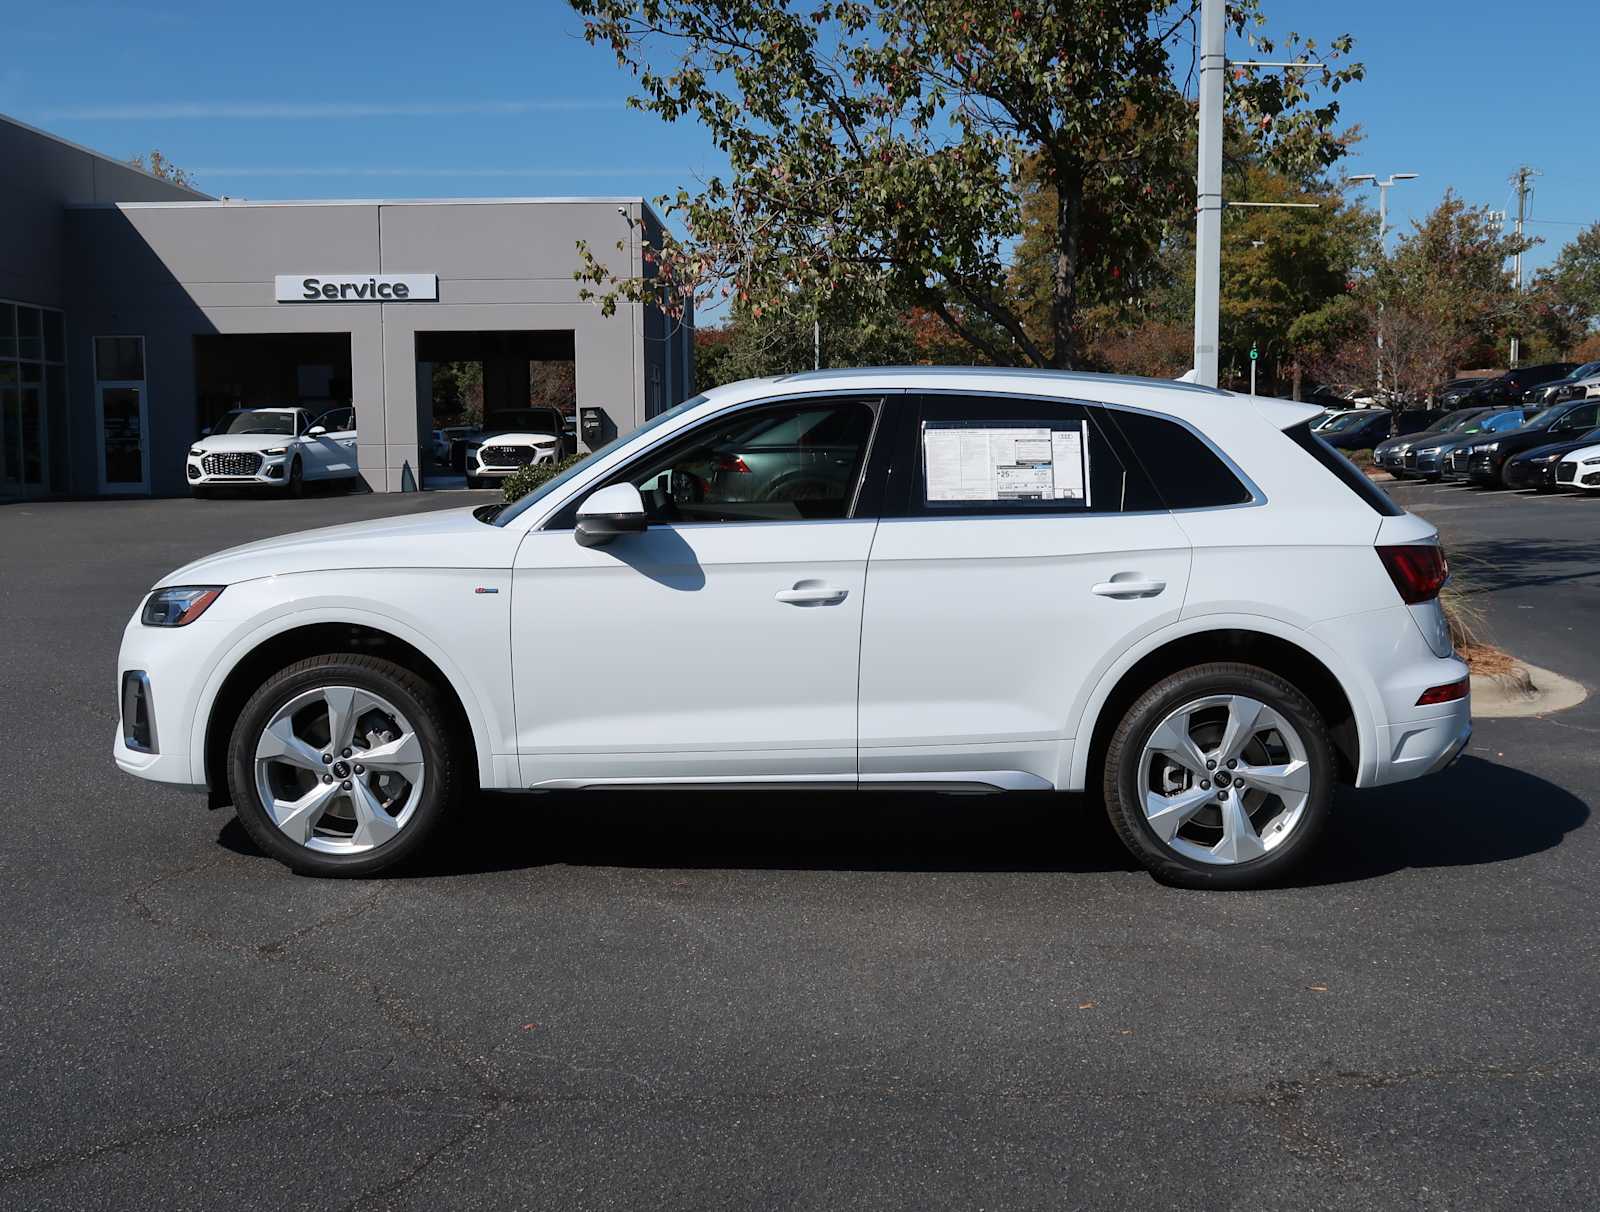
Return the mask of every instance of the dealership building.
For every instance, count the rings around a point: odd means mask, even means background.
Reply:
[[[355,408],[360,473],[374,492],[423,488],[441,469],[427,465],[436,363],[479,363],[486,421],[499,410],[551,403],[568,415],[580,447],[626,432],[693,392],[692,328],[647,305],[620,303],[612,317],[579,297],[577,242],[583,241],[618,275],[645,272],[641,249],[659,233],[660,221],[641,197],[256,202],[211,198],[0,115],[0,160],[8,169],[0,198],[0,499],[50,495],[176,495],[186,492],[185,453],[199,433],[232,408],[299,404],[315,412],[347,404]],[[547,382],[562,384],[560,400],[539,394]]]

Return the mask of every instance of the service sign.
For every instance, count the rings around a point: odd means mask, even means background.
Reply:
[[[281,303],[390,302],[438,301],[438,278],[436,274],[409,273],[395,274],[368,274],[281,274],[275,276],[275,301]]]

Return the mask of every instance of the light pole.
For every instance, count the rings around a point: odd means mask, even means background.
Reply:
[[[1384,250],[1387,226],[1387,192],[1398,181],[1417,179],[1418,173],[1396,173],[1381,181],[1375,174],[1358,174],[1347,178],[1348,183],[1368,182],[1378,189],[1380,197],[1379,210],[1379,243],[1380,255]],[[1381,399],[1383,388],[1383,354],[1384,344],[1381,315],[1382,305],[1380,301],[1380,317],[1376,340],[1377,348],[1376,387]]]

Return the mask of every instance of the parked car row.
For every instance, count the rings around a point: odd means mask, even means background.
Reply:
[[[1436,394],[1439,405],[1447,409],[1538,402],[1527,398],[1526,392],[1565,378],[1578,366],[1569,362],[1556,362],[1514,368],[1498,376],[1468,380],[1457,380],[1440,388]]]
[[[1600,397],[1570,401],[1521,414],[1521,422],[1510,428],[1484,429],[1427,443],[1430,448],[1437,446],[1437,473],[1424,470],[1419,448],[1416,468],[1402,465],[1401,473],[1428,475],[1447,480],[1465,481],[1489,487],[1555,488],[1560,465],[1567,457],[1600,443]],[[1519,415],[1516,410],[1508,410],[1499,422],[1507,415]]]

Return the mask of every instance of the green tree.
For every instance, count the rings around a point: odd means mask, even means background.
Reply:
[[[158,149],[153,149],[146,155],[140,154],[132,157],[126,162],[131,166],[161,179],[182,187],[194,188],[194,179],[188,171],[176,165]]]
[[[1576,346],[1600,328],[1600,220],[1582,230],[1559,251],[1554,262],[1536,277],[1531,291],[1538,314],[1537,322],[1553,344],[1562,349]]]
[[[1398,239],[1392,252],[1378,258],[1371,271],[1357,283],[1352,304],[1340,304],[1334,327],[1342,330],[1340,338],[1320,361],[1322,373],[1336,383],[1380,387],[1392,403],[1421,397],[1463,367],[1491,365],[1502,356],[1511,334],[1528,323],[1527,302],[1514,291],[1507,262],[1518,250],[1525,251],[1537,241],[1503,234],[1500,219],[1485,207],[1471,206],[1449,191],[1437,207]]]
[[[731,163],[731,177],[664,201],[687,234],[662,240],[640,278],[614,272],[586,246],[579,275],[610,310],[620,297],[657,302],[672,312],[688,296],[724,288],[754,316],[851,291],[901,300],[932,315],[987,361],[1068,367],[1083,361],[1080,304],[1110,291],[1159,248],[1169,215],[1193,203],[1192,161],[1184,156],[1195,115],[1185,87],[1193,79],[1194,0],[575,0],[589,42],[606,45],[639,82],[631,103],[665,119],[697,118]],[[1229,10],[1231,30],[1263,52],[1318,60],[1316,72],[1240,74],[1227,93],[1236,124],[1269,163],[1297,173],[1316,172],[1341,156],[1336,91],[1363,71],[1345,60],[1351,40],[1337,37],[1324,53],[1312,39],[1265,37],[1261,0],[1238,0]],[[1022,230],[1023,174],[1030,171],[1053,192],[1053,220],[1042,230],[1050,269],[1046,324],[1032,332],[1006,287],[1008,261]]]

